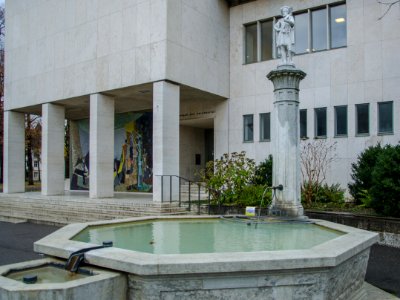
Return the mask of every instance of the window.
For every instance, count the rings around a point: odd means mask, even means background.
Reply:
[[[309,17],[308,13],[304,13],[293,16],[295,17],[295,50],[296,54],[306,53],[309,52],[308,37],[308,31]]]
[[[356,107],[356,134],[359,135],[368,135],[369,133],[369,104],[367,103],[365,104],[357,104]]]
[[[347,106],[335,106],[335,136],[347,136]]]
[[[346,20],[346,8],[345,4],[336,6],[330,7],[330,40],[331,48],[336,48],[346,46],[347,41]]]
[[[38,161],[34,161],[34,167],[37,168],[38,166]]]
[[[381,102],[383,103],[378,103],[378,133],[381,134],[389,134],[393,133],[393,102]]]
[[[270,127],[270,113],[263,113],[261,114],[260,115],[260,141],[269,141],[270,139],[270,132],[271,134]]]
[[[338,5],[326,5],[321,8],[312,9],[294,14],[295,22],[295,53],[300,54],[347,46],[347,27],[346,4],[340,4]],[[274,47],[275,35],[273,27],[274,23],[282,16],[278,16],[269,20],[259,21],[245,26],[245,63],[250,63],[278,58]]]
[[[311,12],[312,20],[311,25],[312,23],[312,51],[316,51],[323,50],[327,49],[327,12],[326,8],[323,9],[315,10]]]
[[[252,142],[253,140],[253,115],[244,115],[243,118],[243,127],[244,125],[243,132],[243,138],[244,142]]]
[[[305,109],[301,109],[300,112],[300,138],[307,138],[307,110]]]
[[[257,56],[257,23],[256,23],[249,25],[245,26],[245,37],[246,41],[245,42],[246,46],[245,53],[245,63],[252,63],[258,61]]]
[[[261,60],[268,60],[273,59],[273,47],[274,43],[273,34],[273,20],[268,20],[270,21],[265,21],[261,23]]]
[[[315,111],[315,137],[326,137],[327,133],[327,108],[325,107],[323,108],[316,108]]]

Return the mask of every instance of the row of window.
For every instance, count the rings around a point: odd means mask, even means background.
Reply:
[[[321,8],[315,9],[308,9],[307,11],[299,12],[294,14],[295,22],[294,32],[295,40],[295,53],[299,54],[337,48],[346,46],[347,42],[346,17],[346,4],[334,5],[327,5]],[[245,63],[250,63],[277,58],[277,53],[275,45],[275,36],[273,27],[277,19],[275,16],[274,18],[245,25]]]
[[[393,101],[389,102],[382,102],[378,103],[378,134],[393,134]],[[369,103],[355,104],[355,127],[357,136],[368,135],[370,132],[369,119]],[[348,109],[347,105],[334,107],[334,133],[336,137],[344,137],[348,135]],[[327,135],[327,108],[324,107],[314,109],[315,130],[314,135],[318,138],[325,138]],[[254,142],[254,125],[253,114],[243,115],[243,142]],[[271,126],[270,113],[260,113],[260,141],[269,141],[271,134]],[[307,109],[300,109],[300,138],[307,138]]]

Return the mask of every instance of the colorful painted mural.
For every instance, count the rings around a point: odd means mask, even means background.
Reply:
[[[152,113],[131,113],[116,114],[115,119],[114,148],[114,187],[115,191],[126,192],[152,192]],[[72,168],[73,172],[71,178],[71,190],[89,190],[89,184],[90,169],[89,162],[89,120],[85,119],[71,123],[70,133],[71,135],[71,160],[73,163]]]

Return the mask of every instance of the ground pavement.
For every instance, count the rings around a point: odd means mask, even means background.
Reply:
[[[0,265],[4,265],[19,262],[41,258],[41,256],[33,252],[33,242],[38,240],[58,229],[60,227],[27,223],[22,223],[16,224],[4,222],[0,222]],[[366,281],[373,285],[400,297],[400,249],[386,246],[374,245],[371,249],[370,257],[366,277]],[[371,288],[370,296],[374,292],[372,286]],[[379,296],[374,298],[378,300]]]

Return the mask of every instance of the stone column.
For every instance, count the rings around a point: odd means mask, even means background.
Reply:
[[[90,198],[102,198],[113,197],[114,193],[113,167],[114,153],[114,98],[100,94],[92,94],[90,97],[90,132],[89,155],[89,190]]]
[[[4,170],[3,191],[5,193],[16,193],[25,191],[25,114],[11,111],[4,111],[4,157],[3,166]]]
[[[271,145],[273,150],[273,186],[283,185],[283,190],[276,189],[275,192],[276,197],[274,198],[270,208],[270,214],[294,217],[299,217],[303,216],[303,208],[301,204],[300,193],[300,163],[299,140],[299,83],[306,75],[304,72],[287,65],[279,67],[268,74],[267,78],[273,82],[275,99],[272,117]]]
[[[153,83],[153,175],[153,200],[158,202],[162,201],[166,202],[171,200],[178,200],[178,182],[177,178],[172,178],[172,195],[170,192],[170,179],[165,176],[163,184],[161,181],[161,177],[156,175],[179,175],[179,118],[180,90],[180,86],[164,81]],[[162,184],[164,192],[162,195]]]
[[[65,165],[64,156],[65,114],[65,108],[62,106],[48,103],[42,105],[42,151],[41,155],[42,159],[42,170],[41,193],[44,195],[59,195],[64,193],[64,185]]]

